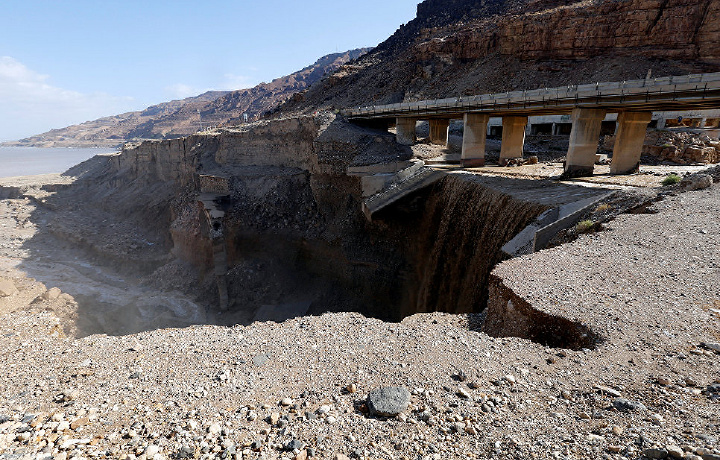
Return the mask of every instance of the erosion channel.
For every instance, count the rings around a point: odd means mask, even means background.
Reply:
[[[362,212],[362,178],[347,173],[348,168],[405,161],[413,157],[410,148],[397,144],[392,135],[351,125],[330,114],[259,122],[239,128],[217,130],[174,140],[150,141],[128,146],[118,154],[97,156],[65,173],[77,178],[72,184],[36,190],[5,190],[5,198],[21,198],[35,206],[27,219],[37,231],[21,245],[28,254],[18,267],[49,286],[56,285],[74,297],[72,333],[82,336],[96,333],[125,334],[154,328],[198,323],[241,324],[335,311],[353,311],[392,322],[417,312],[480,313],[487,307],[490,270],[503,258],[500,248],[551,206],[541,195],[558,193],[548,184],[539,192],[520,179],[488,179],[470,174],[451,174],[382,210],[369,221]],[[91,289],[86,277],[106,286],[102,289]],[[581,197],[595,192],[578,186]]]

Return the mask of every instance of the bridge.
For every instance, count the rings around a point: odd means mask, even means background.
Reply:
[[[603,118],[609,113],[618,113],[616,138],[611,165],[611,174],[628,174],[638,170],[645,133],[654,111],[713,109],[720,107],[720,72],[617,82],[610,82],[540,89],[363,107],[344,110],[343,115],[351,121],[389,125],[395,123],[398,143],[408,145],[414,144],[416,121],[429,120],[431,143],[442,144],[447,142],[449,123],[451,119],[463,119],[464,131],[461,157],[464,166],[484,166],[487,127],[490,117],[501,117],[503,125],[500,158],[500,164],[522,157],[528,115],[570,115],[572,126],[564,173],[564,177],[592,176]]]

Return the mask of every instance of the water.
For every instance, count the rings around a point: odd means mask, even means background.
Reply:
[[[101,153],[112,153],[118,149],[100,148],[46,148],[24,147],[0,147],[0,178],[8,177],[56,173],[61,173],[73,166]]]

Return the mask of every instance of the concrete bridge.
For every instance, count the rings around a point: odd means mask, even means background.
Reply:
[[[611,166],[611,174],[627,174],[637,170],[647,127],[654,111],[683,111],[703,109],[717,109],[720,105],[720,72],[682,76],[591,84],[472,96],[364,107],[346,110],[342,113],[351,121],[389,125],[395,122],[398,142],[407,145],[414,144],[416,121],[429,119],[431,143],[442,144],[447,142],[449,123],[451,119],[463,119],[464,131],[461,158],[465,166],[484,166],[486,136],[489,117],[502,117],[502,136],[500,163],[522,157],[528,115],[560,115],[569,114],[572,125],[564,173],[565,177],[592,176],[602,123],[608,113],[617,113],[617,131]]]

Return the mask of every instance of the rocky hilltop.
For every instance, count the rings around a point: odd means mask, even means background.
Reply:
[[[272,110],[299,91],[304,90],[341,66],[362,55],[368,49],[356,49],[342,53],[336,53],[324,56],[311,65],[297,72],[251,88],[234,91],[210,91],[194,97],[158,104],[141,111],[125,113],[54,130],[14,142],[7,142],[5,146],[69,147],[114,147],[135,139],[166,139],[187,136],[207,127],[241,122],[246,112],[250,121],[257,119],[266,112]]]
[[[306,110],[319,107],[343,107],[374,103],[392,103],[412,100],[584,83],[595,81],[611,81],[693,73],[720,71],[720,0],[607,0],[578,2],[566,0],[499,1],[457,0],[446,2],[427,0],[418,5],[417,18],[399,29],[394,35],[357,61],[343,66],[330,78],[314,86],[285,105],[283,111]]]

